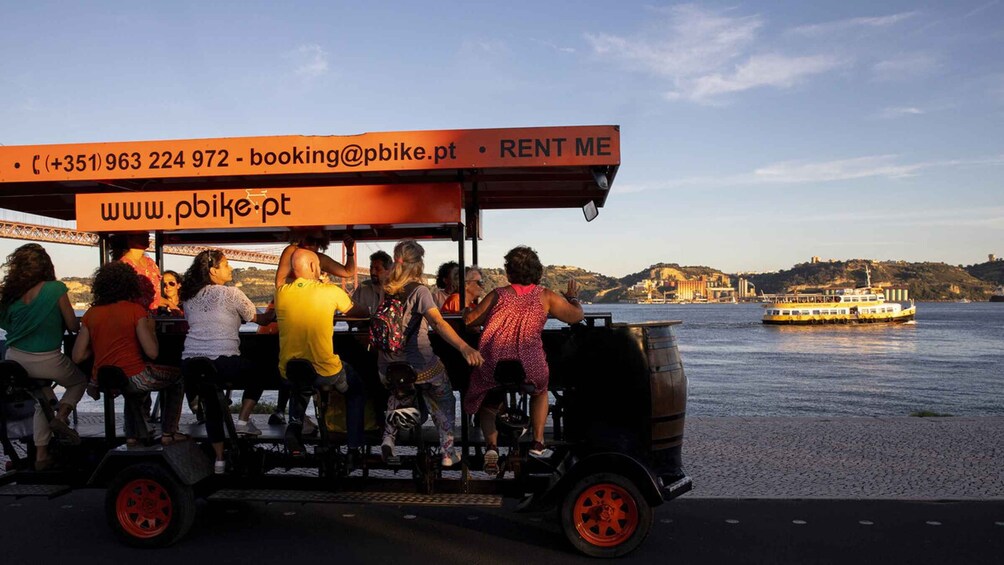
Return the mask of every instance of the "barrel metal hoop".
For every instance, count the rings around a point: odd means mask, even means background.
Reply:
[[[651,418],[653,424],[668,422],[677,420],[685,418],[685,411],[680,413],[671,415],[655,417]]]
[[[683,434],[682,434],[668,438],[662,439],[653,439],[652,444],[653,446],[672,443],[675,442],[680,442],[683,438]]]

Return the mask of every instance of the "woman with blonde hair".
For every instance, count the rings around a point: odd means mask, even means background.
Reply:
[[[396,361],[406,361],[417,374],[416,389],[423,397],[439,433],[443,467],[450,467],[461,461],[454,449],[455,399],[448,375],[443,364],[433,351],[429,338],[430,327],[448,343],[461,353],[469,365],[477,366],[484,362],[479,352],[467,344],[442,317],[430,290],[424,284],[424,248],[413,240],[403,240],[394,247],[394,263],[388,282],[384,285],[385,296],[399,295],[404,305],[404,329],[405,343],[401,352],[392,353],[378,349],[378,367],[381,380],[386,384],[386,371],[389,364]],[[386,460],[392,460],[397,428],[389,420],[384,429],[382,452]],[[393,393],[388,400],[388,414],[401,407],[401,402]]]
[[[49,456],[48,445],[53,432],[73,443],[79,443],[79,435],[68,425],[69,416],[86,389],[87,377],[61,350],[64,330],[79,331],[79,323],[68,299],[66,286],[55,278],[54,267],[45,249],[38,244],[30,243],[18,248],[9,255],[4,266],[6,274],[0,287],[0,325],[6,332],[6,358],[21,364],[30,378],[54,381],[66,389],[59,403],[55,418],[49,423],[40,406],[36,406],[33,438],[36,449],[36,470],[51,468],[53,463]]]

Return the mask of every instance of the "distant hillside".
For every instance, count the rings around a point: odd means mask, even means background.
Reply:
[[[716,283],[728,280],[729,276],[719,270],[704,266],[681,266],[675,263],[657,263],[642,270],[617,279],[618,286],[608,289],[599,296],[596,302],[615,303],[624,300],[631,300],[643,297],[639,294],[635,295],[629,293],[628,288],[644,280],[648,279],[668,281],[694,280],[703,276]]]
[[[776,272],[742,276],[749,279],[763,293],[804,292],[835,286],[856,287],[865,285],[865,265],[871,269],[873,286],[906,285],[912,297],[919,300],[951,300],[965,298],[978,301],[987,300],[994,287],[1004,283],[1004,261],[989,262],[964,268],[940,263],[912,263],[889,261],[850,260],[844,261],[797,264],[790,269]],[[629,293],[627,289],[646,279],[666,281],[699,279],[702,275],[715,284],[735,287],[738,275],[730,275],[708,266],[681,266],[675,263],[658,263],[619,279],[573,266],[546,266],[542,283],[547,287],[561,293],[565,288],[569,279],[575,279],[580,286],[580,298],[597,303],[613,303],[644,297],[639,292]],[[265,306],[273,298],[275,270],[251,267],[234,270],[234,282],[257,306]],[[68,285],[71,304],[86,307],[91,301],[91,277],[70,277],[62,280]],[[487,268],[483,271],[487,290],[508,284],[503,270]]]
[[[707,266],[681,266],[675,263],[657,263],[645,269],[618,279],[623,286],[631,286],[645,279],[674,280],[693,280],[703,276],[713,279],[719,279],[726,276],[722,271]]]
[[[564,292],[570,279],[574,279],[579,284],[580,292],[580,298],[585,301],[599,301],[597,296],[619,286],[617,279],[597,273],[584,270],[578,267],[549,265],[545,267],[542,285],[556,292]],[[503,269],[497,269],[483,268],[482,272],[486,281],[486,291],[509,284]]]
[[[999,259],[994,261],[965,267],[965,270],[971,275],[977,278],[995,285],[999,285],[1004,284],[1004,260]]]
[[[274,289],[275,269],[260,269],[253,267],[244,269],[233,269],[234,286],[242,289],[257,306],[265,307],[272,299]],[[69,277],[61,279],[68,286],[68,295],[71,305],[85,310],[89,306],[93,299],[91,291],[93,277]]]
[[[765,293],[776,293],[814,290],[834,286],[858,287],[866,283],[865,265],[871,269],[872,282],[874,286],[906,285],[912,298],[919,300],[948,300],[966,298],[976,300],[986,300],[992,290],[991,284],[974,276],[962,268],[941,263],[931,263],[881,262],[865,260],[852,260],[820,263],[802,263],[784,271],[747,276],[757,289]]]

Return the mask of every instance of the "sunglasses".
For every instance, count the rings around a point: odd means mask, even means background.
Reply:
[[[483,280],[468,280],[467,283],[474,283],[478,285],[479,287],[484,288],[485,284]]]
[[[175,281],[166,281],[163,283],[165,286],[172,287],[177,286],[179,282]]]

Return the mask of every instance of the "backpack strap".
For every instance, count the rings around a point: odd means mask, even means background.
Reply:
[[[413,282],[406,285],[403,290],[407,291],[406,293],[402,292],[399,296],[403,295],[402,299],[402,304],[406,304],[412,297],[421,285],[421,283]],[[414,331],[410,331],[411,321],[411,317],[409,317],[404,329],[403,336],[403,341],[406,346],[412,334],[420,328],[421,324],[421,320],[416,325]]]

